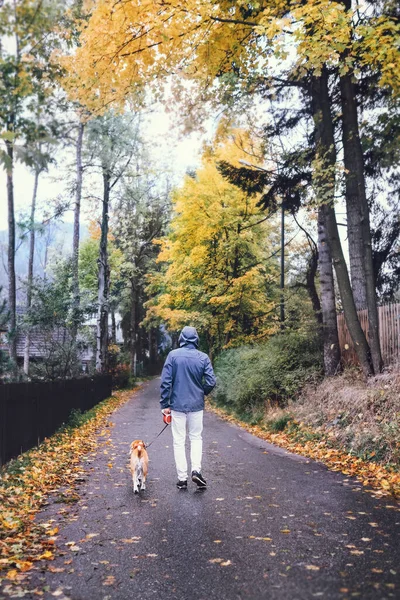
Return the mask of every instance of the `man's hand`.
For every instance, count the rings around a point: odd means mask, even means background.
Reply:
[[[168,408],[162,409],[163,420],[166,425],[167,425],[171,424],[172,420],[171,410],[168,406]]]

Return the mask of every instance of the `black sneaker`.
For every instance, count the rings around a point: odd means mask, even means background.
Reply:
[[[187,490],[187,480],[181,481],[179,479],[176,485],[178,489],[183,490]]]
[[[196,471],[193,471],[192,473],[192,477],[191,477],[193,482],[196,483],[199,488],[206,488],[207,484],[206,485],[206,481],[200,473]]]

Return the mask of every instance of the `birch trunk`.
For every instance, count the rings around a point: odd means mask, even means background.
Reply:
[[[35,243],[35,216],[38,185],[40,174],[40,169],[35,170],[34,186],[32,198],[30,220],[31,226],[29,252],[28,269],[27,288],[26,307],[28,311],[31,306],[34,263]],[[30,355],[30,332],[28,328],[25,336],[24,355],[24,372],[27,376],[29,375]]]
[[[109,310],[108,303],[109,288],[108,281],[109,277],[108,268],[107,243],[108,231],[108,216],[110,192],[110,174],[103,168],[103,194],[102,211],[101,234],[98,265],[99,266],[98,275],[98,303],[97,328],[96,371],[100,373],[106,373],[108,368],[108,314]]]
[[[8,222],[8,299],[9,321],[9,348],[10,358],[12,362],[14,375],[17,375],[17,352],[16,323],[16,285],[15,262],[15,224],[14,201],[14,181],[13,177],[14,161],[14,151],[12,142],[6,140],[6,145],[8,160],[9,162],[6,175],[7,183]]]
[[[130,370],[133,377],[135,377],[137,373],[137,356],[136,339],[137,333],[136,329],[137,314],[136,316],[137,307],[136,288],[135,281],[133,278],[131,281],[131,299],[130,322]]]
[[[79,276],[79,254],[80,232],[80,217],[82,190],[83,171],[82,158],[82,148],[83,142],[84,124],[80,121],[78,128],[78,133],[76,145],[76,190],[75,197],[74,220],[73,239],[72,262],[72,282],[73,304],[73,317],[72,338],[76,341],[78,325],[80,301]]]

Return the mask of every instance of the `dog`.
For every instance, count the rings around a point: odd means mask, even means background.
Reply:
[[[133,486],[133,490],[135,494],[139,493],[139,490],[146,490],[146,479],[148,471],[148,455],[145,444],[142,440],[134,440],[130,446],[130,469],[132,474]]]

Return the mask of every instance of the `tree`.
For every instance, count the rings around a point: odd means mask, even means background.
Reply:
[[[314,184],[317,190],[316,196],[322,200],[322,214],[328,236],[328,242],[337,278],[340,295],[348,328],[355,345],[360,364],[366,376],[373,374],[373,369],[367,340],[359,322],[347,267],[340,241],[334,209],[335,175],[336,156],[330,98],[328,86],[327,71],[324,67],[320,76],[313,76],[311,81],[313,104],[313,114],[315,125],[316,156],[314,170]]]
[[[277,265],[272,256],[274,229],[266,221],[261,209],[257,207],[258,197],[251,196],[226,181],[218,171],[216,163],[223,158],[237,159],[246,156],[232,141],[224,146],[205,150],[202,165],[193,177],[187,176],[182,188],[175,190],[172,199],[174,211],[169,235],[161,241],[161,252],[157,260],[165,264],[165,271],[154,275],[149,286],[150,296],[155,296],[149,303],[147,319],[158,317],[168,324],[169,330],[176,330],[185,324],[191,323],[207,334],[206,343],[210,352],[217,352],[223,348],[264,338],[276,330],[276,289]]]
[[[146,291],[147,277],[154,267],[159,250],[154,241],[164,235],[170,215],[169,204],[169,183],[160,170],[154,173],[149,166],[150,158],[146,146],[140,141],[132,166],[131,177],[126,178],[114,210],[113,221],[113,230],[116,245],[123,255],[123,261],[121,265],[121,277],[122,285],[120,306],[123,316],[122,322],[126,333],[125,338],[128,347],[130,360],[130,371],[133,376],[137,376],[137,363],[146,361],[145,349],[147,349],[150,363],[157,363],[157,328],[154,323],[148,322],[148,334],[142,323],[145,316],[145,304],[150,299]]]
[[[85,124],[80,116],[77,128],[76,145],[76,184],[75,195],[74,218],[73,243],[72,254],[73,278],[74,311],[78,313],[79,311],[80,300],[79,279],[79,254],[80,232],[80,220],[82,193],[83,177],[82,151],[84,131]]]
[[[31,305],[34,273],[35,243],[37,230],[36,217],[37,202],[40,176],[47,170],[49,165],[53,162],[52,153],[56,140],[53,135],[58,129],[58,125],[54,113],[54,104],[47,98],[45,94],[41,93],[38,97],[32,100],[32,109],[36,114],[36,120],[35,127],[31,126],[26,135],[26,147],[24,152],[25,162],[33,170],[34,178],[31,206],[28,228],[29,232],[29,248],[28,269],[26,285],[27,290],[26,295],[26,309],[29,310]],[[29,375],[30,345],[30,335],[28,330],[25,337],[24,358],[24,374]]]
[[[46,279],[35,278],[32,287],[32,300],[31,305],[24,318],[23,328],[30,333],[31,337],[35,337],[35,345],[41,356],[39,360],[31,363],[31,378],[36,379],[51,379],[68,378],[74,376],[81,372],[79,354],[89,342],[84,335],[77,341],[72,334],[75,324],[72,272],[71,260],[59,260],[53,265],[52,276]],[[81,307],[79,318],[79,325],[83,325],[91,305]]]
[[[8,227],[9,236],[8,251],[8,287],[10,356],[16,373],[16,345],[17,323],[16,319],[15,230],[14,199],[14,164],[16,159],[25,160],[21,146],[34,125],[34,121],[27,112],[27,100],[33,96],[41,96],[50,91],[49,79],[58,68],[50,60],[50,54],[54,46],[51,31],[64,9],[62,1],[41,2],[38,6],[27,0],[8,0],[0,6],[0,36],[7,39],[7,44],[0,43],[0,73],[1,77],[0,116],[1,139],[3,140],[5,148],[0,155],[1,160],[5,167],[7,179]]]
[[[307,106],[307,98],[295,114],[284,111],[282,115],[278,114],[272,123],[264,129],[264,134],[270,142],[278,138],[281,148],[281,153],[275,161],[275,167],[268,169],[255,169],[242,166],[238,168],[223,162],[219,166],[221,173],[232,183],[251,194],[262,193],[259,203],[268,213],[274,212],[279,203],[294,217],[299,227],[296,215],[301,207],[313,212],[316,203],[318,212],[318,248],[308,232],[302,228],[310,247],[310,258],[306,273],[306,286],[314,311],[316,322],[322,326],[322,339],[325,374],[329,376],[337,373],[340,368],[340,351],[337,326],[336,304],[331,254],[323,211],[323,205],[326,200],[326,196],[318,197],[320,190],[318,186],[314,186],[314,197],[310,192],[312,181],[312,171],[310,166],[315,159],[315,146],[304,145],[293,146],[286,152],[281,137],[289,133],[311,113],[311,107]],[[319,266],[319,282],[321,301],[318,296],[315,281],[317,266]],[[297,280],[296,285],[301,285]]]
[[[100,223],[101,234],[100,238],[98,264],[98,301],[96,370],[102,373],[107,371],[108,353],[109,280],[108,249],[109,214],[111,195],[128,168],[136,149],[135,120],[135,115],[120,116],[110,113],[102,117],[98,117],[90,121],[87,126],[87,151],[89,159],[95,169],[100,172],[102,183],[102,195],[101,199],[102,213]]]

